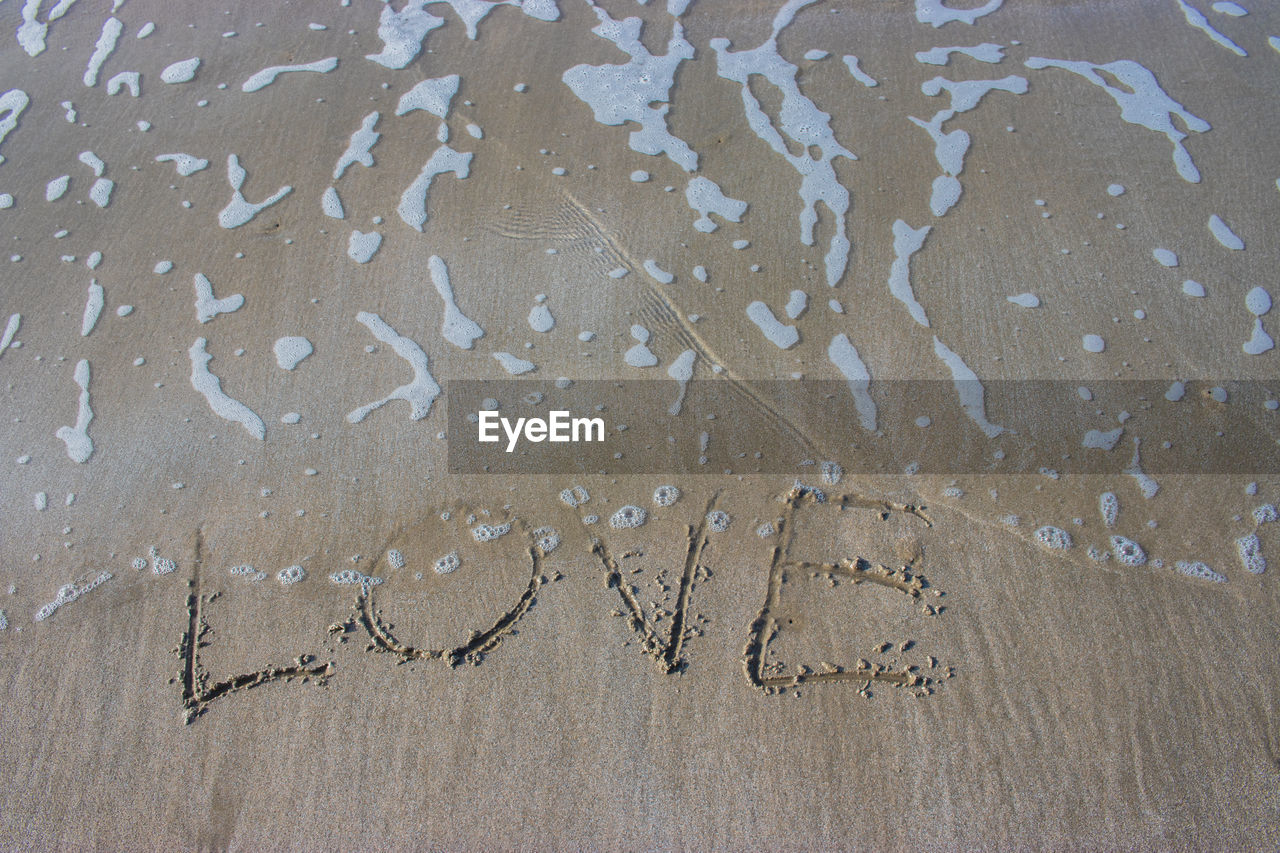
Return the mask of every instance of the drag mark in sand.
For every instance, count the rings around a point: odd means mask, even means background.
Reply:
[[[810,665],[796,664],[794,674],[785,674],[786,666],[780,662],[766,663],[769,646],[782,629],[777,616],[787,572],[846,578],[856,584],[869,583],[899,592],[917,601],[922,599],[926,590],[934,591],[926,579],[914,572],[909,562],[898,570],[874,564],[860,557],[845,558],[829,563],[797,561],[791,558],[798,509],[828,502],[826,495],[798,484],[786,497],[784,515],[778,530],[782,541],[773,549],[768,574],[764,603],[751,624],[743,654],[743,672],[750,684],[768,694],[779,693],[806,683],[844,683],[861,686],[858,692],[868,697],[872,682],[913,689],[916,695],[927,695],[933,692],[937,679],[917,673],[906,665],[897,670],[861,659],[850,667],[823,662],[817,672]],[[836,504],[841,512],[851,507],[874,510],[883,522],[896,512],[912,515],[933,526],[920,506],[841,496]],[[925,616],[933,616],[943,611],[942,607],[924,604],[921,609]],[[943,677],[952,675],[949,668]]]
[[[709,542],[708,525],[719,496],[718,490],[710,497],[696,529],[692,526],[686,526],[687,543],[684,565],[681,572],[675,605],[670,615],[670,624],[664,636],[646,613],[637,595],[638,591],[624,576],[616,558],[606,544],[596,539],[591,546],[591,554],[600,560],[606,574],[606,587],[617,590],[624,604],[629,626],[640,638],[642,651],[654,659],[661,673],[668,673],[686,670],[689,663],[684,653],[684,644],[693,634],[687,628],[691,598],[696,582],[710,577],[710,570],[702,564],[703,555]]]
[[[372,640],[371,651],[395,655],[403,662],[418,660],[439,660],[455,668],[463,663],[479,664],[486,655],[498,647],[506,636],[514,633],[515,626],[525,616],[536,600],[536,593],[546,581],[543,571],[544,550],[535,543],[526,552],[530,560],[531,570],[529,581],[516,603],[500,615],[488,629],[481,631],[471,631],[467,641],[452,648],[430,649],[411,646],[400,641],[391,631],[392,625],[383,622],[373,602],[373,591],[371,587],[362,587],[356,605],[355,616],[344,626],[338,626],[345,629],[363,628]]]
[[[197,531],[193,575],[187,583],[186,610],[187,624],[175,652],[181,663],[180,671],[169,682],[179,684],[185,723],[189,725],[208,710],[210,704],[221,697],[276,681],[300,678],[304,684],[314,678],[317,685],[324,686],[335,669],[334,661],[318,664],[314,655],[304,654],[296,656],[292,665],[271,667],[234,676],[212,683],[210,675],[200,663],[199,649],[212,643],[214,632],[205,617],[205,608],[222,594],[203,595],[198,589],[199,573],[203,557],[203,535]]]

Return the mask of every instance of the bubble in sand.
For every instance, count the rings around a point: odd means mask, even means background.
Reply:
[[[663,507],[667,507],[672,505],[677,502],[681,494],[679,488],[673,485],[660,485],[655,490],[653,496],[653,502],[657,505]]]
[[[633,505],[626,505],[615,512],[610,518],[610,525],[615,529],[626,529],[642,526],[647,520],[647,513],[643,508]]]
[[[1047,525],[1036,530],[1034,535],[1038,542],[1044,547],[1051,550],[1065,550],[1071,548],[1073,544],[1070,533],[1058,527]]]

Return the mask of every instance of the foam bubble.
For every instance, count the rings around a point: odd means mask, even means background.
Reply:
[[[625,505],[618,510],[610,517],[609,524],[615,529],[622,529],[635,528],[643,525],[647,520],[647,513],[643,508],[633,505]]]
[[[1055,526],[1047,525],[1041,527],[1035,531],[1034,535],[1037,541],[1044,547],[1051,550],[1066,550],[1073,546],[1072,538],[1069,532]]]
[[[1147,562],[1147,556],[1144,550],[1137,542],[1120,535],[1114,535],[1110,537],[1111,551],[1117,561],[1127,566],[1141,566]]]

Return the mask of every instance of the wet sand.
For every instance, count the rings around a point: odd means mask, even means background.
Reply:
[[[913,3],[819,3],[799,10],[776,44],[847,156],[830,162],[849,199],[849,267],[827,287],[833,210],[818,204],[813,246],[800,242],[801,174],[748,124],[740,84],[718,74],[716,37],[738,52],[764,44],[781,3],[696,1],[678,18],[695,55],[676,69],[666,127],[699,155],[697,172],[627,146],[636,125],[602,125],[561,78],[571,66],[626,63],[587,3],[562,0],[554,23],[501,6],[468,31],[447,4],[427,8],[445,20],[403,70],[378,66],[380,3],[184,8],[130,0],[114,12],[124,30],[92,88],[81,79],[111,8],[81,2],[49,26],[45,50],[32,58],[14,38],[24,7],[0,4],[0,69],[31,101],[0,146],[0,190],[16,200],[0,217],[14,261],[0,259],[0,322],[19,313],[18,346],[0,352],[5,484],[0,490],[0,670],[8,687],[0,733],[0,845],[9,848],[499,848],[1274,849],[1280,763],[1275,524],[1254,513],[1280,496],[1269,458],[1193,476],[1161,463],[1160,399],[1110,399],[1112,380],[1189,381],[1188,422],[1214,424],[1213,386],[1233,383],[1230,404],[1274,439],[1277,352],[1243,353],[1254,323],[1245,294],[1268,281],[1280,204],[1270,129],[1280,18],[1260,4],[1239,18],[1202,6],[1209,23],[1249,54],[1241,58],[1189,25],[1176,4],[1020,3],[938,29],[916,20]],[[450,468],[449,446],[472,440],[446,410],[451,380],[490,380],[504,409],[523,391],[492,354],[531,360],[530,380],[620,381],[602,414],[614,436],[630,380],[658,380],[688,350],[696,381],[734,383],[738,405],[669,418],[682,448],[704,432],[720,471],[629,473],[632,458],[576,471],[541,467],[535,446],[518,476]],[[991,466],[872,476],[856,451],[865,431],[829,344],[843,333],[868,370],[882,434],[905,438],[972,426],[956,397],[935,407],[896,407],[897,380],[951,383],[935,336],[988,386],[987,417],[1011,432],[964,448]],[[1112,475],[1002,468],[994,455],[1035,418],[996,384],[1045,380],[1094,389],[1098,430],[1123,426]],[[1172,99],[1213,127],[1182,139],[1203,179],[1183,180],[1164,134],[1127,122],[1102,88],[1064,69],[1027,67],[1030,57],[1142,63]],[[942,172],[926,123],[951,100],[920,91],[929,79],[994,80],[1026,78],[1026,94],[994,90],[941,126],[969,133],[960,201],[939,217],[930,210],[930,185]],[[759,473],[717,441],[732,420],[752,420],[803,436],[803,448]],[[398,215],[402,194],[437,149],[442,120],[454,151],[473,153],[468,178],[434,177],[421,234]],[[758,403],[774,381],[833,380],[848,417],[836,423]],[[406,398],[350,418],[413,380],[412,349],[371,335],[368,311],[418,348],[442,391],[419,420]],[[266,438],[219,415],[193,383],[190,349],[202,337],[222,391],[260,417]],[[908,268],[927,328],[889,290],[895,220],[931,229]],[[684,191],[700,175],[749,205],[741,220],[701,232]],[[644,49],[665,55],[676,18],[661,4],[603,3],[612,18],[640,17]],[[451,341],[428,259],[444,259],[458,309],[485,331],[468,350]],[[454,73],[462,79],[445,118],[395,108],[413,84]],[[293,189],[240,227],[220,228],[232,153],[248,173],[242,192],[251,203]],[[77,464],[54,432],[77,423],[79,361],[89,362],[92,455]],[[377,110],[374,165],[333,169],[368,113]],[[945,67],[917,62],[916,51],[989,42],[1005,48],[995,65],[954,53]],[[287,73],[251,94],[240,87],[259,70],[334,56],[334,71]],[[244,305],[199,322],[193,278]],[[747,315],[757,300],[800,340],[780,350]],[[95,152],[115,186],[105,209],[92,202],[83,151]],[[756,74],[748,85],[774,128],[786,123],[780,91]],[[315,352],[283,371],[272,346],[282,336],[306,336]],[[1160,490],[1148,499],[1128,467],[1135,437]],[[106,305],[89,335],[80,334],[90,280],[104,287]],[[368,264],[347,256],[352,229],[384,235]],[[1270,568],[1247,572],[1235,542],[1254,533]],[[108,79],[137,69],[142,96],[107,95]],[[209,160],[189,177],[155,157],[178,151]],[[1246,245],[1230,251],[1205,226],[1218,213]],[[192,82],[162,83],[166,66],[199,55]],[[1047,525],[1070,533],[1071,549],[1047,549],[1035,535]],[[1124,566],[1113,535],[1140,542],[1146,561]],[[657,366],[630,365],[640,324]],[[347,218],[326,217],[320,198],[335,186]],[[610,524],[628,504],[646,510],[641,527]],[[526,318],[541,303],[556,323],[539,333]],[[858,83],[841,58],[853,54],[877,86]],[[1112,527],[1098,513],[1109,490],[1121,508]],[[508,533],[481,543],[472,528],[510,523]],[[65,196],[46,202],[47,183],[70,175]],[[793,290],[808,294],[804,313],[785,314]],[[578,484],[590,499],[571,507],[560,493]],[[1203,561],[1221,583],[1178,571]],[[822,154],[781,136],[791,158]],[[644,270],[647,259],[676,277],[664,285]],[[1082,349],[1083,334],[1105,337],[1103,353]],[[681,492],[668,507],[653,498],[664,484]],[[1157,247],[1178,253],[1173,269],[1152,258]],[[284,585],[277,573],[296,565],[306,578]],[[1037,309],[1006,300],[1034,292]]]

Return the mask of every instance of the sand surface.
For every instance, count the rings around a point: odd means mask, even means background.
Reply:
[[[1277,598],[1280,356],[1269,347],[1280,200],[1275,94],[1280,78],[1280,15],[1265,3],[1011,1],[966,23],[932,0],[599,2],[381,4],[372,0],[213,4],[80,0],[51,22],[52,0],[0,2],[0,121],[17,116],[0,147],[0,331],[16,328],[0,358],[0,684],[0,847],[7,849],[1274,849],[1280,845],[1280,602]],[[473,397],[491,394],[503,414],[541,414],[569,397],[607,423],[607,441],[564,457],[530,443],[511,456],[474,442]],[[695,211],[704,178],[732,201]],[[444,167],[422,196],[409,190],[429,163]],[[316,63],[259,86],[264,68]],[[194,172],[157,156],[181,153],[208,163]],[[928,64],[917,53],[984,45]]]

